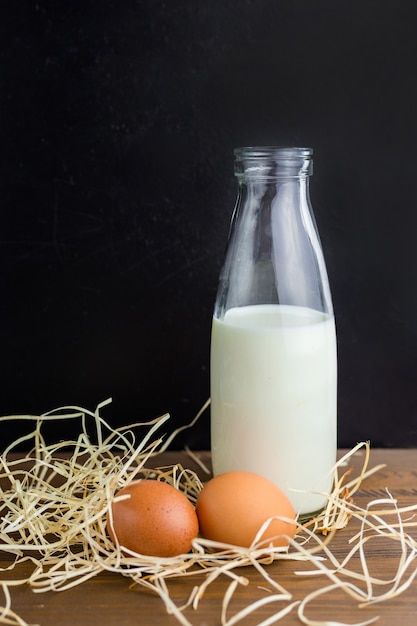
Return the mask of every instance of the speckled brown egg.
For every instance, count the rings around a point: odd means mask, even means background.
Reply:
[[[114,498],[111,504],[111,515],[108,519],[107,526],[110,537],[114,543],[118,543],[121,547],[143,555],[159,557],[172,557],[190,551],[193,539],[197,537],[199,529],[197,516],[194,507],[183,493],[169,484],[155,480],[146,479],[133,482],[119,491]]]
[[[199,495],[196,506],[196,511],[199,519],[200,533],[204,538],[223,543],[246,547],[251,545],[263,524],[270,518],[275,516],[287,519],[273,519],[260,539],[265,547],[270,544],[274,546],[288,546],[288,537],[294,537],[296,527],[294,510],[288,498],[279,487],[264,477],[254,473],[242,471],[231,471],[216,476],[206,483]]]

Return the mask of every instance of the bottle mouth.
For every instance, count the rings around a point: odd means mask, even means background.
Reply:
[[[273,178],[293,178],[306,177],[312,174],[313,156],[313,149],[309,147],[260,146],[255,146],[251,147],[240,147],[234,149],[235,165],[235,176],[242,177]]]
[[[310,147],[296,147],[274,146],[251,146],[249,147],[238,147],[234,149],[235,159],[250,158],[254,158],[261,159],[266,158],[289,159],[312,158],[313,154],[313,149]]]

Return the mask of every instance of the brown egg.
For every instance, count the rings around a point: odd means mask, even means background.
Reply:
[[[109,518],[107,522],[107,527],[111,540],[116,544],[116,536],[120,546],[144,555],[160,557],[170,557],[189,552],[191,548],[192,541],[198,534],[198,519],[193,506],[183,493],[169,484],[155,480],[140,480],[131,483],[118,492],[111,503],[112,517],[112,525]]]
[[[206,483],[199,495],[196,508],[200,529],[200,534],[205,538],[216,541],[249,548],[264,522],[275,515],[295,520],[295,512],[288,498],[279,487],[264,477],[250,472],[238,471],[232,471],[218,475]],[[286,536],[293,537],[296,529],[295,523],[278,520],[273,520],[263,534],[261,539],[265,546],[271,543],[275,546],[288,546],[288,540]]]

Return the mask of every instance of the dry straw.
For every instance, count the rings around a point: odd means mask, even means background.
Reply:
[[[256,539],[250,549],[215,543],[201,538],[195,539],[191,553],[168,559],[158,559],[132,553],[114,546],[106,533],[109,504],[118,490],[135,479],[150,477],[170,483],[185,493],[193,504],[204,484],[196,473],[179,465],[152,468],[149,461],[168,448],[179,429],[164,441],[155,434],[169,418],[167,414],[153,421],[113,429],[99,413],[109,400],[100,404],[95,411],[69,406],[38,416],[9,416],[0,418],[0,422],[26,420],[33,425],[31,431],[8,446],[1,456],[0,552],[7,553],[8,565],[2,568],[16,573],[14,580],[0,581],[4,598],[0,613],[0,624],[28,626],[12,609],[13,587],[28,584],[35,593],[64,590],[81,584],[103,571],[115,572],[129,578],[134,587],[151,589],[159,595],[169,613],[185,626],[192,626],[193,615],[210,585],[220,577],[228,581],[219,618],[223,626],[234,626],[265,605],[270,605],[272,612],[259,626],[276,623],[291,612],[297,613],[300,623],[310,626],[334,626],[335,622],[310,620],[307,615],[310,605],[317,597],[341,589],[360,607],[389,600],[405,591],[417,576],[417,543],[408,532],[417,525],[413,515],[417,505],[400,508],[388,491],[385,498],[369,502],[365,509],[358,507],[352,497],[364,479],[379,468],[368,469],[370,447],[368,443],[360,443],[336,464],[333,493],[328,494],[328,505],[322,513],[305,524],[298,523],[297,532],[288,549],[261,546]],[[294,561],[294,576],[319,576],[317,589],[300,601],[294,601],[291,594],[268,573],[268,565],[277,560]],[[373,576],[369,571],[366,554],[368,543],[379,536],[400,546],[396,573],[387,580]],[[80,433],[76,440],[48,444],[43,433],[45,424],[51,420],[80,420]],[[237,589],[251,584],[251,567],[264,581],[264,595],[238,612],[233,613],[229,607]],[[352,517],[360,521],[360,529],[347,546],[345,555],[337,557],[330,548],[333,534],[347,525]],[[170,578],[188,578],[195,582],[187,602],[179,607],[170,595]],[[364,451],[362,468],[358,476],[352,478],[346,468],[351,457],[363,447]],[[19,577],[19,563],[31,562],[33,572],[25,579]],[[31,450],[23,457],[14,453],[22,445]],[[203,471],[207,471],[196,455],[190,454]],[[207,407],[208,401],[196,417],[190,427]],[[241,574],[243,566],[250,566],[245,576]],[[359,624],[370,624],[378,618],[373,618]],[[297,564],[304,563],[300,571]]]

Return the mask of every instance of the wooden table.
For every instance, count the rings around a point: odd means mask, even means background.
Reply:
[[[133,624],[174,626],[179,622],[167,613],[160,599],[152,593],[142,589],[129,589],[129,579],[117,574],[103,573],[69,591],[35,594],[26,586],[16,587],[12,593],[12,609],[28,623],[43,626],[101,625],[129,626]],[[400,595],[383,603],[359,609],[356,602],[340,589],[317,598],[305,612],[310,619],[356,624],[380,615],[377,624],[384,626],[415,626],[417,619],[417,576],[409,588]],[[371,500],[387,497],[387,488],[400,506],[417,504],[417,450],[382,449],[371,451],[370,467],[383,463],[387,466],[366,479],[355,496],[355,502],[364,508]],[[310,592],[327,584],[325,578],[298,576],[293,572],[302,568],[299,564],[289,561],[277,561],[267,566],[267,572],[293,594],[293,600],[301,600]],[[221,579],[211,585],[196,611],[188,608],[185,614],[193,626],[220,626],[222,600],[229,581]],[[381,540],[374,543],[367,558],[372,574],[389,578],[397,566],[399,557],[399,543]],[[237,589],[228,611],[229,616],[246,606],[260,594],[265,594],[265,582],[254,567],[243,567],[242,575],[248,578],[250,584]],[[359,522],[353,519],[345,529],[337,532],[331,543],[332,552],[339,556],[349,552],[348,540],[358,531]],[[171,595],[178,604],[186,600],[194,582],[182,579],[171,582]],[[197,466],[182,453],[169,452],[158,458],[158,465],[171,464],[180,462],[196,471]],[[256,613],[239,623],[248,626],[260,625],[273,611],[266,606],[258,609]],[[288,626],[300,624],[296,608],[279,622]],[[353,464],[361,465],[363,450],[355,454]],[[206,464],[210,463],[209,453],[203,451],[200,456]],[[414,562],[408,572],[417,571],[417,547]],[[409,533],[417,540],[417,528],[412,528]],[[7,573],[2,573],[2,580],[7,579]],[[22,565],[22,577],[26,573]]]

